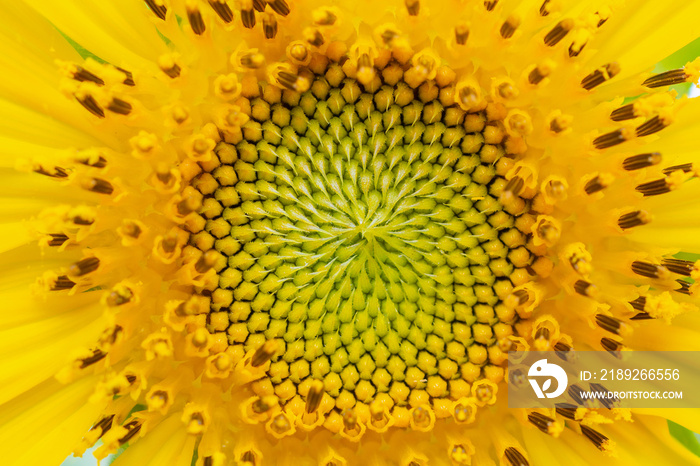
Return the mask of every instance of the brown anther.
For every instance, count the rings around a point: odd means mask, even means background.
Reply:
[[[510,82],[503,82],[497,86],[497,91],[499,96],[504,99],[509,100],[514,98],[518,96],[518,91],[514,84]]]
[[[91,72],[79,66],[78,65],[73,73],[73,79],[80,82],[91,82],[96,84],[102,87],[105,83],[103,79]]]
[[[581,394],[584,390],[580,386],[573,384],[567,389],[567,393],[572,400],[578,405],[583,406],[584,404],[584,400]]]
[[[574,58],[578,56],[582,51],[586,45],[588,43],[586,42],[580,44],[573,43],[569,46],[568,50],[568,54],[570,58]]]
[[[253,367],[259,367],[270,361],[279,348],[279,343],[275,340],[268,340],[256,350],[251,359],[250,364]]]
[[[71,265],[68,270],[68,275],[72,277],[77,277],[85,275],[94,271],[99,267],[100,261],[97,257],[88,257],[77,262]]]
[[[133,292],[129,288],[123,287],[112,289],[106,298],[106,302],[107,306],[112,307],[117,307],[130,302],[133,297]]]
[[[326,7],[322,7],[317,9],[312,12],[312,16],[314,24],[321,26],[331,26],[336,23],[337,17],[335,13]]]
[[[584,89],[589,91],[617,75],[620,71],[620,66],[615,62],[604,65],[597,69],[582,79],[581,85]]]
[[[582,434],[589,440],[601,451],[606,451],[609,449],[610,445],[609,439],[604,435],[597,431],[587,426],[582,424],[581,429]]]
[[[187,305],[189,303],[185,302],[180,302],[175,309],[175,314],[179,317],[185,317],[189,315],[193,315],[194,314],[190,312],[191,308]]]
[[[511,38],[517,29],[520,24],[520,18],[515,15],[510,15],[502,25],[499,32],[502,38],[507,39]]]
[[[658,279],[663,278],[667,278],[670,272],[664,266],[647,262],[641,261],[634,261],[631,266],[632,271],[637,274],[649,278]]]
[[[691,171],[695,170],[695,165],[692,163],[684,163],[686,164],[682,164],[669,167],[663,169],[662,171],[664,175],[668,175],[676,171],[680,170],[686,173],[693,172]]]
[[[361,53],[357,60],[358,70],[360,69],[367,68],[372,68],[372,61],[370,56],[366,53]]]
[[[599,20],[597,24],[596,23],[596,27],[600,28],[602,25],[606,23],[609,18],[609,13],[603,13],[599,11],[595,13],[598,16]]]
[[[96,100],[91,95],[87,95],[81,98],[76,96],[77,101],[86,109],[91,113],[96,116],[100,118],[104,118],[105,114],[103,109],[99,106]]]
[[[487,12],[488,11],[493,11],[497,5],[498,4],[498,0],[485,0],[484,2],[484,6]]]
[[[544,38],[544,42],[546,46],[552,47],[556,45],[573,29],[575,24],[572,19],[564,19],[557,24]]]
[[[597,287],[593,284],[585,280],[577,280],[574,285],[574,291],[579,294],[583,296],[590,297],[595,297],[598,291]]]
[[[157,400],[159,405],[163,405],[167,404],[168,398],[168,393],[165,391],[161,390],[157,390],[152,393],[151,394],[149,398],[154,401]]]
[[[94,349],[92,355],[88,357],[79,359],[80,363],[79,369],[83,369],[105,358],[108,354],[98,349]]]
[[[193,195],[189,195],[179,202],[177,204],[177,211],[179,215],[185,216],[189,214],[198,210],[201,206],[202,201],[201,196]]]
[[[540,326],[536,331],[534,336],[534,340],[538,340],[549,341],[550,337],[550,329],[545,326]]]
[[[305,409],[307,413],[312,414],[318,409],[323,398],[324,390],[324,385],[322,381],[318,380],[314,380],[311,384],[307,396]]]
[[[530,72],[528,76],[528,80],[530,84],[537,85],[551,73],[551,69],[547,66],[542,65],[538,65]]]
[[[510,193],[513,197],[517,196],[521,194],[525,187],[525,183],[523,178],[519,176],[515,176],[509,180],[504,189],[503,193]]]
[[[266,39],[274,39],[277,33],[278,28],[277,21],[274,15],[269,13],[263,15],[263,28],[264,34]]]
[[[201,255],[197,262],[195,263],[194,267],[197,272],[201,274],[205,273],[214,267],[219,256],[219,253],[214,249],[210,249]]]
[[[178,238],[177,234],[173,233],[166,234],[161,243],[161,248],[162,246],[163,251],[169,254],[174,252],[178,245]]]
[[[562,200],[566,198],[567,194],[567,187],[563,181],[556,179],[550,179],[544,187],[544,193],[550,198],[555,201]]]
[[[692,261],[670,258],[663,258],[662,261],[662,265],[672,272],[681,275],[686,276],[690,276],[695,269],[695,263]]]
[[[140,431],[143,421],[135,419],[122,426],[128,431],[124,436],[118,439],[119,444],[122,445],[127,442],[132,438]]]
[[[412,16],[416,16],[419,14],[420,10],[420,1],[418,0],[405,0],[405,5],[409,15]]]
[[[550,13],[549,8],[549,4],[551,0],[544,0],[539,10],[539,12],[540,16],[545,17],[549,15]]]
[[[107,166],[107,159],[106,159],[100,155],[98,156],[91,156],[82,156],[76,157],[75,161],[83,165],[87,165],[88,167],[99,168],[103,168]]]
[[[266,0],[254,0],[252,1],[253,7],[254,9],[259,12],[264,12],[267,4]]]
[[[612,176],[604,174],[596,176],[587,182],[584,187],[584,191],[589,195],[599,192],[608,187],[613,180]]]
[[[64,169],[60,167],[56,166],[51,169],[47,169],[38,165],[32,170],[36,173],[53,178],[64,178],[68,177],[68,172]]]
[[[612,147],[622,143],[626,141],[631,138],[630,130],[626,129],[620,129],[601,135],[594,139],[593,143],[595,148],[600,150]]]
[[[56,234],[48,234],[47,243],[48,246],[53,247],[57,247],[62,245],[69,239],[67,235],[60,233]]]
[[[195,5],[194,8],[187,8],[187,16],[190,26],[192,30],[196,35],[200,35],[205,32],[206,28],[202,15],[198,8]]]
[[[672,186],[668,182],[666,178],[663,178],[640,184],[635,187],[635,191],[642,193],[645,197],[658,195],[667,193],[672,190]]]
[[[157,0],[144,0],[149,9],[160,19],[165,21],[167,11],[167,7],[164,6],[161,1]]]
[[[551,434],[552,430],[552,427],[556,424],[555,420],[538,412],[533,412],[528,414],[528,421],[531,423],[544,433],[547,434]]]
[[[272,10],[276,13],[282,16],[286,16],[290,13],[290,9],[288,4],[287,4],[286,0],[267,0]]]
[[[251,408],[254,413],[258,414],[262,414],[268,411],[278,404],[277,398],[273,396],[265,396],[258,399],[252,403]]]
[[[619,227],[623,229],[627,229],[642,225],[648,224],[652,219],[651,215],[645,211],[639,210],[624,214],[620,216],[617,223]]]
[[[86,218],[77,215],[73,217],[72,216],[71,220],[75,225],[84,226],[88,225],[92,225],[94,223],[94,219]]]
[[[241,3],[241,20],[244,27],[250,29],[254,27],[256,23],[256,19],[254,7],[254,2],[250,0],[243,0]],[[264,8],[260,11],[264,11]]]
[[[568,353],[573,350],[570,345],[565,342],[560,340],[553,347],[554,350],[558,357],[564,360],[568,360]]]
[[[690,282],[685,280],[679,279],[676,280],[680,287],[673,290],[677,292],[688,295],[693,295],[694,293],[691,288],[694,283],[695,282]]]
[[[135,86],[135,82],[133,78],[133,74],[132,72],[120,67],[114,67],[125,75],[125,79],[121,82],[125,85],[130,86]]]
[[[616,318],[603,314],[596,314],[595,319],[597,325],[603,329],[614,334],[618,335],[624,331],[626,324],[620,320]]]
[[[104,416],[96,423],[90,428],[90,432],[99,428],[101,431],[99,436],[100,438],[107,432],[112,428],[113,418],[114,420],[114,415],[107,415],[109,416]]]
[[[170,78],[176,78],[180,76],[181,72],[181,67],[170,58],[162,58],[159,62],[160,69]]]
[[[567,403],[557,403],[555,405],[556,413],[568,419],[572,420],[576,420],[576,412],[579,408],[573,404]]]
[[[107,160],[101,155],[85,151],[87,152],[80,155],[75,158],[75,161],[81,164],[92,167],[97,168],[103,168],[107,166]]]
[[[156,179],[164,185],[169,185],[175,178],[170,169],[170,166],[166,164],[159,164],[156,166],[155,173]]]
[[[657,152],[649,153],[641,154],[629,157],[624,159],[623,164],[623,169],[630,171],[638,170],[644,168],[655,165],[661,162],[662,158],[661,154]]]
[[[119,325],[115,325],[114,327],[106,329],[100,337],[97,345],[101,348],[108,348],[115,344],[120,337],[124,331],[123,327]]]
[[[97,178],[89,178],[84,181],[83,187],[88,190],[96,193],[110,195],[113,193],[114,189],[111,183],[105,180]]]
[[[455,28],[455,38],[456,44],[461,45],[465,45],[469,37],[470,32],[469,25],[464,23],[460,23]]]
[[[615,404],[619,402],[619,398],[613,397],[611,392],[606,388],[602,385],[595,383],[590,383],[590,390],[601,395],[599,399],[600,403],[606,408],[609,409],[614,408]]]
[[[620,351],[623,347],[622,343],[615,340],[607,337],[603,337],[601,340],[601,346],[607,351],[611,352],[615,352]]]
[[[635,105],[631,103],[618,108],[611,112],[610,116],[611,120],[616,121],[623,121],[631,119],[636,118]]]
[[[644,296],[639,296],[639,297],[633,300],[634,301],[629,301],[629,304],[636,310],[642,312],[645,310],[646,301],[646,297]]]
[[[462,103],[465,107],[469,108],[473,107],[478,104],[479,98],[477,90],[470,86],[466,86],[461,88],[459,92],[459,98]]]
[[[671,122],[667,119],[661,116],[657,115],[647,121],[639,126],[635,129],[637,136],[640,137],[647,136],[655,133],[663,129],[668,126]]]
[[[668,86],[686,82],[689,76],[684,69],[677,69],[660,73],[650,77],[645,80],[642,85],[649,88],[655,88]]]
[[[553,118],[550,121],[549,127],[552,132],[556,133],[560,133],[570,128],[571,124],[571,118],[561,115]]]
[[[277,79],[280,85],[287,89],[292,90],[296,90],[300,89],[301,83],[305,80],[296,74],[285,71],[279,71],[277,75]]]
[[[211,7],[220,18],[223,21],[228,24],[232,21],[234,17],[233,13],[231,9],[225,0],[209,0],[209,4]]]
[[[264,55],[258,52],[249,52],[242,55],[239,59],[240,64],[244,67],[250,69],[257,69],[264,65],[265,59]]]
[[[240,462],[244,464],[248,463],[253,466],[257,466],[257,456],[255,452],[250,450],[245,452],[241,455]]]
[[[401,36],[401,32],[393,27],[393,25],[385,24],[378,29],[378,34],[382,41],[385,46],[390,47],[395,39]]]
[[[631,317],[630,316],[630,320],[636,320],[634,321],[643,320],[650,320],[654,318],[648,313],[646,312],[640,312],[635,315]]]
[[[316,28],[306,28],[303,32],[304,39],[311,45],[315,47],[320,47],[326,42],[320,30]]]
[[[505,449],[503,454],[505,459],[509,462],[511,466],[529,466],[529,463],[522,453],[514,447],[509,447]]]
[[[513,296],[517,299],[516,304],[518,306],[524,305],[525,303],[529,302],[532,298],[528,290],[524,289],[520,289],[513,292],[512,295]]]

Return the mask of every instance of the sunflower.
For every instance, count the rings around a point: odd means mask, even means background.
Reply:
[[[667,419],[700,432],[693,410],[596,409],[566,404],[552,410],[507,409],[507,354],[511,350],[700,350],[700,321],[697,315],[698,242],[698,101],[679,96],[678,86],[700,79],[700,61],[652,73],[653,65],[698,37],[699,2],[391,0],[373,2],[302,0],[25,0],[2,3],[0,105],[2,178],[0,364],[0,426],[4,465],[57,464],[94,446],[99,460],[128,445],[117,464],[222,466],[227,465],[385,465],[700,464],[700,460],[669,435]]]

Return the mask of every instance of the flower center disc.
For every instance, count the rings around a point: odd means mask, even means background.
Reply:
[[[217,250],[228,258],[227,266],[219,271],[219,288],[213,292],[208,324],[211,333],[223,334],[235,359],[273,339],[279,345],[264,378],[252,385],[257,397],[276,396],[280,405],[300,415],[322,381],[323,411],[340,413],[347,429],[352,429],[352,408],[382,404],[373,420],[378,428],[403,409],[417,427],[431,423],[432,414],[469,417],[468,407],[460,403],[458,412],[450,412],[453,401],[467,398],[484,405],[495,395],[495,385],[503,376],[504,344],[517,317],[508,301],[517,286],[527,282],[532,256],[525,247],[529,225],[525,220],[529,203],[517,196],[523,188],[510,186],[503,176],[513,166],[505,145],[504,115],[492,103],[468,114],[432,79],[414,90],[402,77],[407,67],[391,60],[381,73],[381,84],[367,85],[346,77],[337,62],[308,77],[309,89],[302,93],[261,83],[258,94],[248,96],[250,117],[237,144],[220,143],[216,150],[222,164],[207,175],[215,179],[219,187],[205,195],[201,213],[208,219],[206,229]],[[506,208],[500,201],[506,190],[513,191]]]

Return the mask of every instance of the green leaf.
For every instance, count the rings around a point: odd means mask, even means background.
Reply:
[[[106,61],[102,59],[79,44],[72,39],[61,31],[57,29],[58,31],[83,59],[89,58],[93,58],[95,60],[100,63],[106,63]]]
[[[700,442],[698,439],[698,435],[686,428],[669,420],[667,420],[668,428],[670,434],[691,452],[700,458]]]
[[[698,38],[672,54],[657,64],[654,70],[654,73],[658,73],[670,70],[681,68],[687,63],[700,56],[700,38]],[[676,85],[670,87],[670,89],[675,89],[680,95],[684,95],[688,93],[692,84],[690,82]]]

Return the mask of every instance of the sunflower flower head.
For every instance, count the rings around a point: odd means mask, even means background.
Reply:
[[[4,63],[11,71],[0,85],[4,190],[3,293],[14,308],[0,322],[5,354],[20,353],[0,365],[0,437],[27,447],[11,449],[9,464],[56,464],[71,452],[79,456],[100,441],[94,455],[101,460],[127,444],[122,464],[271,465],[500,465],[559,464],[564,457],[586,464],[695,464],[699,461],[668,438],[666,419],[612,405],[603,409],[561,403],[556,409],[507,409],[506,382],[526,385],[525,374],[507,370],[508,351],[640,350],[699,349],[696,286],[700,265],[678,253],[697,253],[697,157],[694,139],[700,108],[694,100],[679,96],[675,86],[700,80],[700,58],[678,69],[651,73],[652,65],[697,37],[698,3],[666,7],[644,1],[427,1],[185,0],[63,1],[26,0],[2,7],[8,14]],[[691,415],[668,412],[660,414],[692,427]],[[31,449],[25,434],[31,422],[39,443]]]

